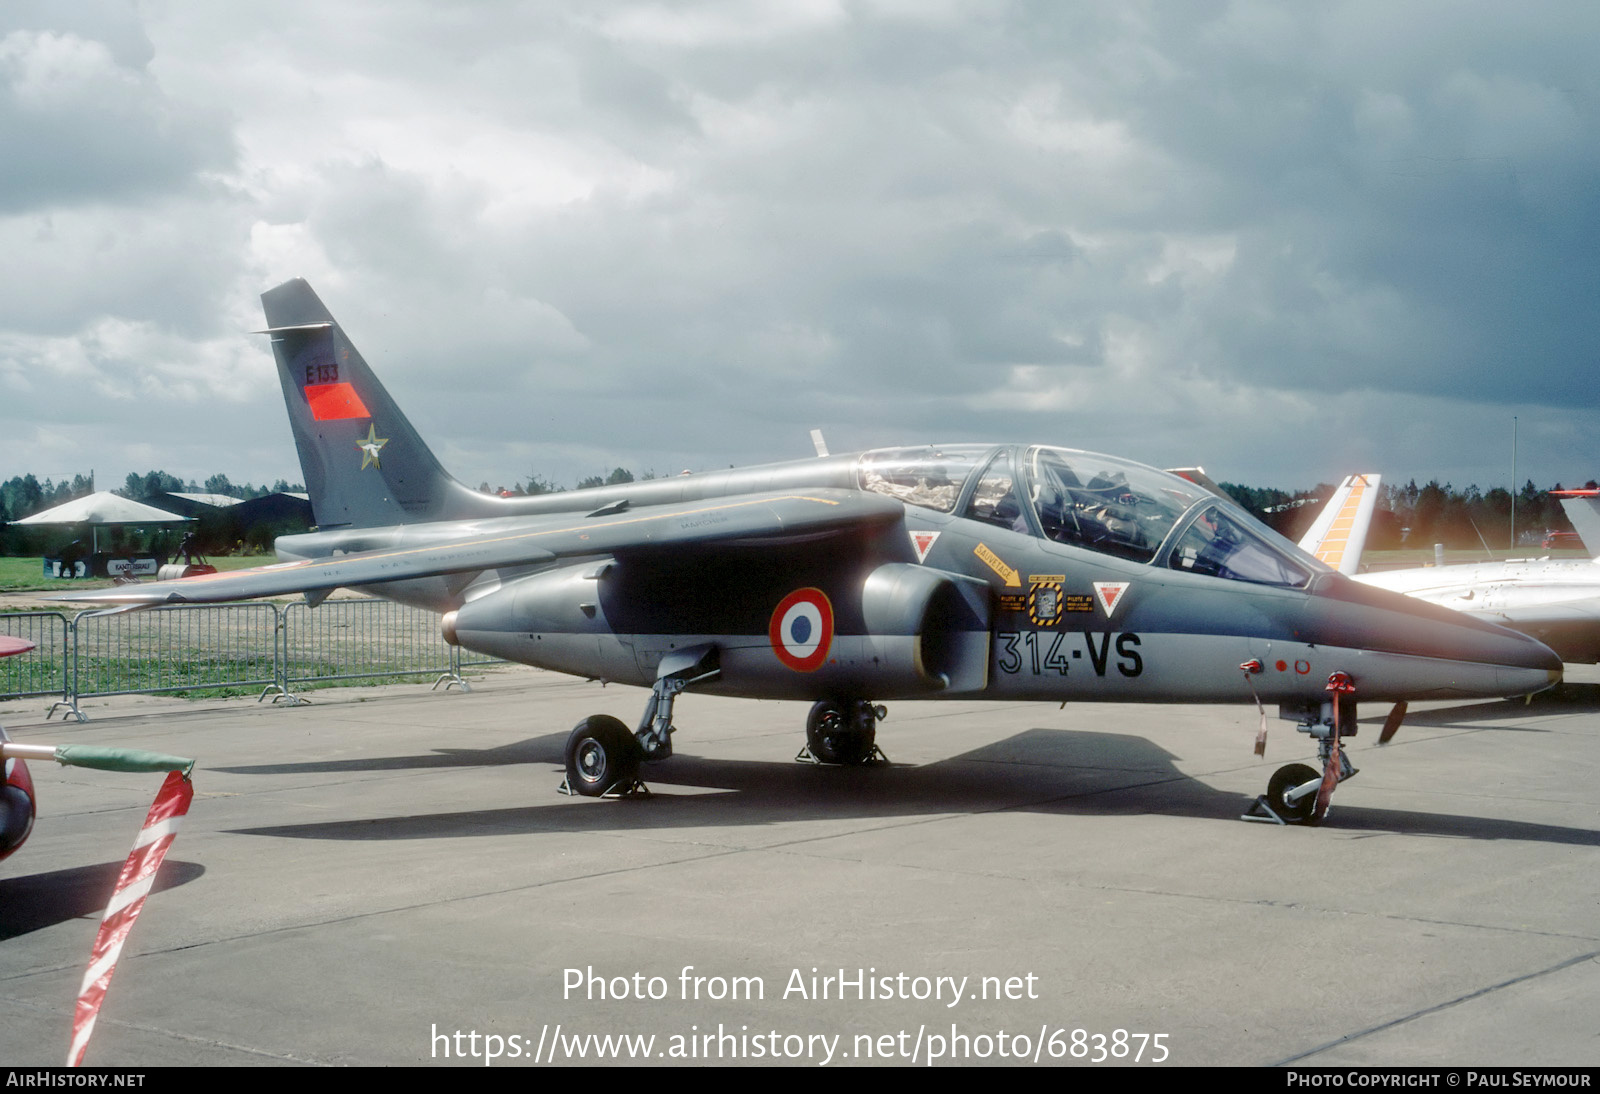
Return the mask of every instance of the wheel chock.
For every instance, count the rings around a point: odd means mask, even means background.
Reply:
[[[1240,816],[1241,820],[1275,824],[1281,826],[1286,826],[1290,823],[1274,811],[1268,802],[1265,795],[1259,795],[1248,810]]]
[[[642,780],[636,778],[625,784],[619,783],[598,796],[598,800],[617,800],[653,797],[652,793]],[[582,796],[570,786],[569,781],[564,777],[557,789],[558,793],[568,796]]]
[[[821,766],[865,766],[871,764],[880,764],[887,765],[892,763],[879,746],[875,743],[872,750],[861,764],[855,765],[828,763],[819,759],[813,754],[808,745],[803,745],[794,758],[795,762]]]

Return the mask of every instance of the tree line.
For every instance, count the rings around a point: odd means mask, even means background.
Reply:
[[[273,493],[304,492],[306,487],[279,479],[271,485],[233,484],[225,474],[211,475],[201,485],[192,479],[187,482],[164,471],[153,471],[142,474],[129,472],[122,486],[115,493],[133,500],[143,500],[161,493],[212,493],[247,500]],[[74,475],[71,480],[64,478],[58,483],[47,478],[41,483],[35,474],[29,473],[0,483],[0,521],[13,521],[95,492],[93,476]]]
[[[304,486],[279,479],[270,486],[232,483],[224,473],[210,476],[201,485],[191,479],[187,483],[166,471],[153,470],[143,474],[129,473],[117,494],[140,502],[162,493],[210,493],[246,500],[275,493],[305,492]],[[56,482],[28,473],[0,483],[0,521],[12,522],[95,492],[93,476],[78,475]],[[247,529],[240,527],[237,518],[224,512],[203,514],[192,527],[201,549],[219,554],[242,546],[265,551],[277,534],[306,530],[302,524],[284,521],[257,525]],[[74,529],[63,527],[22,527],[8,525],[0,529],[0,554],[28,556],[53,553],[78,535]],[[99,537],[120,549],[140,546],[132,532],[113,529]],[[176,533],[152,531],[145,538],[158,538],[167,549],[176,544]]]
[[[1404,485],[1382,484],[1366,546],[1374,550],[1426,547],[1442,542],[1449,549],[1510,548],[1512,493],[1498,486],[1485,492],[1474,484],[1460,491],[1435,479],[1419,487],[1414,478]],[[1322,483],[1309,490],[1292,491],[1222,483],[1223,489],[1243,507],[1288,538],[1298,541],[1337,486]],[[1548,532],[1573,530],[1559,501],[1528,479],[1516,497],[1516,546],[1537,546]],[[501,496],[527,496],[562,492],[569,489],[534,473],[509,489],[482,483],[479,490]],[[635,474],[619,466],[605,476],[597,475],[579,480],[571,490],[634,482]],[[654,471],[637,476],[641,481],[656,478]],[[1563,489],[1559,482],[1549,489]]]
[[[224,474],[213,474],[201,484],[192,479],[186,484],[178,478],[163,471],[150,471],[142,475],[132,472],[127,475],[123,487],[114,492],[133,500],[142,500],[163,493],[209,493],[247,500],[275,493],[306,492],[303,484],[291,484],[280,478],[271,485],[235,484]]]
[[[1381,484],[1366,547],[1373,550],[1428,547],[1438,542],[1450,549],[1512,548],[1512,492],[1499,486],[1483,492],[1476,484],[1459,491],[1434,479],[1421,487],[1413,479],[1403,485]],[[1242,506],[1292,541],[1301,537],[1337,487],[1333,484],[1320,484],[1312,490],[1292,492],[1224,483],[1223,488]],[[1548,532],[1573,530],[1558,499],[1527,480],[1515,499],[1515,546],[1537,546]],[[1559,482],[1549,489],[1563,489]]]
[[[1403,485],[1382,483],[1367,547],[1377,550],[1430,546],[1439,542],[1452,549],[1502,548],[1510,546],[1512,494],[1501,486],[1484,491],[1474,484],[1460,490],[1433,480],[1420,487],[1414,479]],[[1291,540],[1298,540],[1335,488],[1333,483],[1297,491],[1223,483],[1222,488],[1240,505]],[[277,492],[304,492],[304,486],[279,479],[270,485],[234,484],[225,474],[214,474],[199,484],[156,469],[142,474],[130,471],[117,493],[138,501],[163,493],[213,493],[245,500]],[[55,482],[29,473],[0,483],[0,520],[13,521],[93,492],[93,478],[81,474]],[[1516,495],[1516,546],[1537,545],[1549,531],[1571,531],[1571,526],[1558,501],[1528,479]],[[655,479],[653,470],[638,474],[620,466],[607,473],[581,478],[569,487],[534,472],[509,488],[482,483],[479,491],[502,496],[533,496]],[[9,554],[22,545],[14,534],[4,537],[3,549]]]
[[[526,481],[515,482],[511,488],[500,486],[491,488],[488,482],[480,483],[479,492],[505,497],[520,496],[533,496],[565,492],[570,488],[546,479],[534,471]],[[635,481],[648,481],[657,477],[654,471],[648,471],[636,476],[628,469],[616,467],[608,475],[596,475],[579,479],[571,489],[580,490],[598,487],[623,484]]]

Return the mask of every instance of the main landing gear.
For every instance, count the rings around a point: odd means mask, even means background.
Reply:
[[[807,744],[796,757],[796,761],[833,765],[862,765],[877,759],[886,759],[875,743],[875,724],[887,716],[886,708],[864,700],[823,700],[814,704],[808,716],[806,730]]]
[[[566,777],[560,789],[564,793],[592,797],[623,797],[649,794],[649,790],[637,776],[640,762],[665,760],[672,754],[671,735],[675,729],[670,721],[676,696],[692,685],[715,679],[720,673],[718,649],[713,645],[703,644],[668,653],[658,664],[658,674],[639,726],[631,733],[619,719],[605,715],[590,716],[578,724],[569,736],[564,754]]]
[[[657,678],[638,727],[631,732],[621,720],[608,715],[593,715],[580,722],[569,735],[564,752],[565,779],[560,788],[561,793],[590,797],[624,797],[648,795],[648,789],[639,778],[640,764],[665,759],[672,754],[672,707],[677,696],[690,686],[716,679],[720,674],[718,649],[710,644],[670,652],[659,664]],[[807,720],[806,745],[795,759],[809,763],[846,766],[861,765],[886,758],[875,742],[876,723],[887,716],[886,708],[868,701],[827,699],[814,703]]]
[[[1341,747],[1341,739],[1357,734],[1354,686],[1349,674],[1337,671],[1329,676],[1327,690],[1333,694],[1316,709],[1307,711],[1307,720],[1297,728],[1317,741],[1322,771],[1302,763],[1283,766],[1270,779],[1266,794],[1258,797],[1241,819],[1281,824],[1319,825],[1327,814],[1332,793],[1338,783],[1358,773]],[[1406,706],[1402,703],[1390,714],[1379,743],[1388,743],[1404,714]]]

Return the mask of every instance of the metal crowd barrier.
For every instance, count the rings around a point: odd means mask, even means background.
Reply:
[[[0,660],[0,700],[43,695],[59,696],[50,713],[64,706],[68,715],[86,721],[77,701],[83,697],[257,687],[276,701],[302,702],[295,689],[337,681],[393,679],[411,676],[434,677],[433,687],[469,687],[460,670],[499,662],[485,658],[463,659],[461,650],[444,643],[435,614],[386,600],[329,600],[312,609],[302,601],[285,605],[263,602],[222,605],[183,605],[132,612],[81,611],[70,619],[62,612],[0,613],[0,632],[34,641],[35,651]]]
[[[0,633],[28,640],[35,644],[35,650],[0,660],[0,700],[45,695],[59,696],[60,702],[68,702],[70,693],[71,623],[63,612],[55,611],[0,614]]]
[[[279,680],[285,694],[293,694],[290,685],[337,680],[380,678],[425,674],[436,676],[435,686],[445,682],[465,685],[455,668],[450,645],[442,637],[437,614],[391,601],[371,600],[326,601],[314,609],[302,602],[288,604],[282,610],[284,632],[282,670]]]
[[[266,602],[219,605],[190,605],[121,613],[81,612],[74,618],[73,695],[77,697],[185,691],[232,686],[270,686],[276,683],[275,637],[277,629],[277,606]]]

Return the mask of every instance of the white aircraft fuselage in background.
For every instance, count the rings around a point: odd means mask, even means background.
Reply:
[[[1299,547],[1364,584],[1476,616],[1535,637],[1555,651],[1567,663],[1600,663],[1600,560],[1530,558],[1356,573],[1376,498],[1377,475],[1353,475],[1342,483]],[[1579,533],[1587,532],[1586,545],[1600,542],[1600,490],[1562,491],[1563,504]]]

